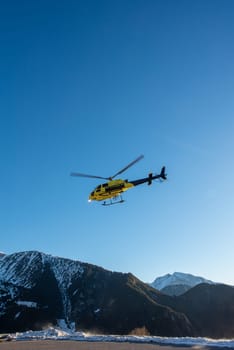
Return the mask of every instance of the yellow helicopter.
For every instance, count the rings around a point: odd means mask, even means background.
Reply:
[[[107,182],[99,185],[93,190],[89,196],[89,202],[94,201],[105,201],[101,204],[105,206],[125,202],[122,198],[121,194],[129,189],[141,184],[146,183],[151,186],[153,180],[157,179],[160,180],[166,180],[167,178],[165,172],[165,166],[162,167],[160,174],[153,175],[152,173],[148,173],[148,177],[131,181],[119,179],[113,179],[122,173],[139,161],[145,156],[141,155],[126,166],[111,177],[105,177],[85,174],[81,173],[73,172],[70,174],[71,176],[93,178],[109,180]]]

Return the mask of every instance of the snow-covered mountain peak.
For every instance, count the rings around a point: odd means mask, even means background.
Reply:
[[[199,276],[195,276],[191,274],[179,272],[175,272],[172,274],[167,274],[163,276],[156,278],[152,284],[151,282],[151,286],[158,290],[165,292],[171,291],[167,294],[173,295],[177,295],[181,294],[191,288],[201,283],[206,283],[211,284],[215,283],[211,281]]]

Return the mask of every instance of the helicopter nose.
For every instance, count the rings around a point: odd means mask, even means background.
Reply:
[[[88,202],[91,202],[93,199],[93,195],[94,193],[93,192],[89,195]]]

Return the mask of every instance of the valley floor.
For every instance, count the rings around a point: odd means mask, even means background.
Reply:
[[[72,341],[64,341],[42,340],[35,340],[33,341],[4,341],[0,342],[0,350],[184,350],[186,347],[172,346],[162,346],[155,344],[138,343],[120,342],[94,342]],[[199,346],[199,349],[210,349],[208,347]]]

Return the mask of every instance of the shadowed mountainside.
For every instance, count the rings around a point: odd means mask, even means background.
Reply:
[[[215,338],[232,338],[234,335],[234,287],[221,284],[199,284],[184,294],[175,298],[166,300],[166,304],[171,306],[174,309],[185,314],[191,322],[197,335],[202,336],[207,336]]]
[[[185,315],[167,306],[160,303],[161,293],[142,282],[132,275],[108,271],[102,268],[93,265],[56,257],[33,251],[13,254],[3,257],[0,261],[0,332],[20,331],[30,329],[39,329],[48,324],[56,324],[63,318],[69,326],[77,329],[94,330],[104,333],[129,334],[141,329],[146,333],[169,336],[184,336],[193,334],[193,328]]]

